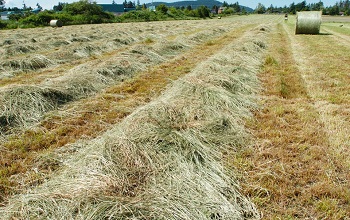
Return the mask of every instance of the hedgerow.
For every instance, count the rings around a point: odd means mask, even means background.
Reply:
[[[111,13],[103,11],[102,7],[95,3],[91,3],[86,0],[82,0],[69,4],[65,4],[62,11],[45,10],[37,14],[29,13],[18,14],[9,17],[9,21],[1,21],[0,25],[0,29],[28,28],[37,27],[48,26],[51,20],[61,20],[64,25],[89,24],[109,23],[120,22],[154,21],[167,20],[175,20],[199,18],[206,18],[211,16],[210,11],[206,6],[202,6],[195,10],[183,9],[183,10],[172,7],[169,8],[164,5],[160,7],[157,7],[157,11],[152,11],[145,9],[126,12],[119,16],[117,16]]]

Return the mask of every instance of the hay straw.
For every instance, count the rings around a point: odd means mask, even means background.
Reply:
[[[320,30],[321,22],[321,18],[322,12],[320,11],[304,11],[302,12],[297,12],[295,34],[319,34]]]
[[[169,87],[161,97],[145,106],[138,109],[119,124],[99,138],[81,144],[80,150],[64,161],[65,167],[48,181],[22,195],[14,196],[5,207],[0,207],[0,218],[5,219],[15,218],[26,219],[260,219],[259,214],[252,203],[239,193],[238,183],[226,175],[226,171],[221,163],[222,152],[229,149],[234,150],[246,143],[243,119],[249,116],[251,109],[256,107],[255,93],[259,88],[256,71],[262,59],[263,50],[242,50],[241,45],[245,43],[245,48],[255,48],[253,38],[264,40],[265,35],[254,32],[239,41],[228,46],[217,55],[202,63],[189,74]]]
[[[71,101],[83,98],[100,91],[108,86],[122,81],[135,75],[135,73],[143,71],[149,66],[158,64],[166,60],[171,58],[170,53],[174,55],[180,52],[179,50],[172,50],[172,48],[164,44],[157,44],[154,49],[152,46],[138,45],[131,47],[129,51],[124,52],[101,63],[100,61],[92,61],[77,66],[69,70],[65,74],[55,78],[47,80],[36,86],[20,86],[6,92],[1,92],[0,96],[3,96],[2,108],[0,111],[0,123],[7,126],[26,126],[39,120],[48,111],[55,109],[61,105]],[[36,56],[29,60],[14,60],[7,63],[10,68],[23,70],[47,67],[49,62],[44,56]],[[90,46],[88,45],[79,52],[80,56],[89,56],[86,53],[96,53],[94,49],[89,52],[84,51]],[[56,94],[64,99],[56,98],[47,94]]]
[[[0,113],[0,121],[3,126],[20,125],[26,125],[31,122],[35,122],[42,117],[43,113],[44,113],[55,108],[62,103],[64,103],[71,99],[70,95],[65,93],[58,90],[51,89],[45,88],[41,88],[34,86],[17,86],[7,90],[2,93],[0,98],[1,102]]]
[[[54,65],[55,63],[54,61],[49,59],[45,56],[37,54],[36,55],[32,55],[21,59],[18,59],[10,60],[2,62],[2,66],[9,69],[14,70],[25,71],[29,71],[36,70],[48,67]]]

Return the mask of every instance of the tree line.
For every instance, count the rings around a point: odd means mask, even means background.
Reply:
[[[322,11],[322,14],[327,15],[338,15],[342,14],[346,15],[350,15],[350,0],[339,0],[341,1],[337,2],[332,6],[324,6],[324,4],[321,0],[320,2],[307,4],[307,2],[303,1],[299,3],[294,3],[294,2],[288,6],[280,7],[275,7],[271,5],[267,7],[260,3],[259,3],[254,12],[259,14],[270,13],[283,13],[296,14],[297,11]]]
[[[103,8],[96,3],[88,0],[81,0],[70,4],[66,3],[58,3],[58,5],[53,6],[53,10],[45,10],[38,13],[33,13],[30,8],[19,10],[14,10],[19,12],[8,15],[9,21],[0,21],[0,29],[27,28],[42,26],[48,26],[51,20],[61,20],[64,25],[108,23],[120,22],[141,21],[177,20],[182,19],[192,19],[207,18],[211,17],[211,10],[205,6],[201,6],[197,9],[187,8],[178,8],[168,7],[163,4],[157,6],[155,11],[151,11],[146,8],[145,5],[141,6],[139,4],[139,0],[134,10],[117,16],[112,13],[104,11]],[[135,3],[128,2],[124,1],[124,8],[135,7]]]
[[[201,6],[196,9],[192,9],[191,6],[175,8],[173,7],[168,7],[164,4],[158,5],[155,12],[147,9],[145,4],[141,6],[138,0],[137,3],[124,0],[124,8],[133,7],[136,9],[116,17],[113,13],[103,11],[102,7],[88,0],[81,0],[70,4],[58,2],[58,5],[53,6],[53,10],[45,10],[38,13],[33,13],[32,8],[24,6],[22,10],[17,8],[7,9],[16,12],[9,15],[9,21],[0,21],[0,29],[26,28],[49,25],[50,20],[60,19],[65,25],[101,23],[123,22],[138,21],[151,21],[168,20],[191,19],[206,18],[211,17],[218,12],[219,6],[214,6],[210,9],[206,6]],[[340,15],[338,14],[350,15],[350,0],[341,0],[332,6],[325,7],[322,1],[321,2],[308,4],[305,0],[299,3],[293,3],[288,6],[280,7],[275,7],[272,5],[266,8],[263,4],[259,3],[254,12],[259,14],[270,13],[287,13],[294,14],[298,11],[322,10],[324,15]],[[242,14],[247,14],[246,10],[238,2],[230,4],[224,1],[222,6],[226,8],[221,15]],[[6,1],[0,0],[0,10],[6,10],[4,6]],[[37,4],[38,8],[42,6]]]

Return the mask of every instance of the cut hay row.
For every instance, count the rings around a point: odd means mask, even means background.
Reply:
[[[0,108],[0,117],[3,126],[19,126],[28,125],[38,121],[45,112],[55,109],[59,106],[69,101],[76,100],[86,97],[105,88],[110,85],[120,82],[131,77],[136,73],[146,70],[148,66],[157,65],[169,59],[180,52],[188,46],[177,43],[170,44],[163,41],[160,45],[149,46],[147,45],[137,45],[117,56],[114,56],[107,60],[101,62],[100,60],[85,63],[73,68],[63,75],[52,79],[48,79],[37,85],[20,85],[4,88],[0,92],[0,98],[2,105]]]
[[[10,60],[2,62],[1,65],[4,70],[9,72],[10,70],[14,70],[18,69],[22,71],[23,72],[27,72],[37,70],[39,69],[48,67],[55,64],[54,61],[53,61],[42,55],[35,54],[35,55]]]
[[[42,39],[38,37],[34,38],[30,41],[29,40],[17,39],[17,37],[30,38],[18,34],[11,37],[15,39],[5,39],[1,48],[3,52],[0,63],[1,69],[0,78],[12,78],[30,72],[38,72],[42,69],[56,65],[52,68],[57,68],[61,65],[67,65],[83,58],[93,58],[100,57],[104,55],[110,56],[109,52],[116,53],[136,44],[141,44],[144,42],[156,42],[176,34],[179,36],[183,33],[194,31],[178,25],[176,25],[174,30],[166,30],[162,28],[155,29],[154,27],[146,29],[146,26],[138,30],[134,28],[121,32],[115,29],[114,33],[109,30],[105,33],[100,30],[98,31],[90,30],[90,34],[86,33],[72,34],[64,33],[67,35],[58,34],[58,36],[48,37],[48,33],[43,34]],[[212,30],[210,35],[203,35],[201,39],[214,37],[221,33]],[[197,45],[201,41],[187,41],[192,45]],[[102,30],[107,27],[102,26]],[[190,37],[184,37],[185,40]],[[198,33],[193,34],[198,36]],[[41,59],[37,60],[39,56]],[[169,26],[162,24],[166,27]]]
[[[10,126],[21,124],[27,124],[31,122],[35,122],[46,112],[55,109],[59,105],[68,101],[72,99],[72,96],[68,93],[63,92],[58,90],[36,87],[30,86],[21,86],[19,87],[15,87],[10,90],[5,92],[0,98],[1,105],[0,108],[0,123],[1,127],[0,132],[4,131]]]
[[[8,129],[15,126],[28,126],[40,120],[45,112],[55,109],[66,102],[81,99],[100,91],[109,86],[123,81],[135,75],[135,73],[145,71],[149,66],[157,65],[170,59],[182,52],[192,48],[204,41],[217,37],[227,32],[223,30],[219,32],[212,30],[210,31],[201,31],[185,36],[181,36],[171,42],[165,39],[149,44],[145,43],[132,45],[128,46],[128,50],[122,51],[112,56],[101,56],[100,59],[94,59],[79,65],[54,78],[47,79],[38,84],[28,85],[21,85],[7,86],[0,90],[0,100],[3,100],[0,110],[1,123]],[[38,56],[36,62],[17,60],[13,65],[25,66],[32,69],[46,65],[54,65],[44,57]],[[66,98],[54,100],[53,97],[40,95],[36,96],[31,96],[34,89],[36,94],[42,94],[42,90],[55,94],[59,91],[59,93]],[[42,102],[40,106],[49,106],[39,110],[36,108],[26,108],[23,111],[23,106],[30,106],[27,102],[35,97],[38,99],[34,103]],[[88,56],[96,51],[86,43],[85,46],[77,51],[81,56]],[[28,92],[17,93],[16,90],[24,90],[24,88],[29,88]],[[11,100],[16,100],[16,102],[6,101],[6,99]],[[46,63],[39,63],[42,61],[46,61]]]
[[[43,153],[52,151],[69,143],[74,143],[81,138],[88,139],[93,138],[110,128],[131,113],[140,106],[144,105],[159,96],[167,84],[190,72],[197,64],[202,62],[217,52],[216,48],[221,45],[226,45],[239,38],[248,30],[258,25],[257,24],[243,26],[239,32],[233,31],[210,42],[210,44],[205,43],[170,60],[162,64],[147,68],[147,71],[141,73],[129,80],[120,84],[113,85],[99,93],[82,100],[70,103],[57,110],[48,113],[41,122],[23,131],[21,130],[11,130],[11,134],[7,135],[7,141],[3,141],[4,149],[0,148],[2,156],[0,171],[5,174],[1,180],[3,183],[0,188],[1,193],[0,202],[5,200],[10,194],[23,192],[23,189],[27,189],[29,185],[36,184],[55,170],[59,164],[55,163],[53,167],[51,163],[44,162],[42,165],[37,165],[38,157]],[[38,168],[43,171],[39,177],[35,171]],[[10,167],[5,165],[11,163]]]
[[[106,27],[102,25],[100,26],[102,30],[93,27],[88,31],[83,31],[74,33],[63,30],[62,33],[45,33],[54,30],[46,29],[42,30],[43,36],[30,34],[29,36],[19,34],[15,35],[11,35],[7,38],[5,34],[2,44],[1,60],[0,64],[8,73],[11,72],[13,76],[20,74],[29,70],[33,71],[38,69],[48,67],[40,65],[35,68],[29,68],[26,64],[32,60],[34,56],[43,56],[52,63],[63,64],[86,57],[97,56],[124,48],[132,44],[140,43],[148,39],[154,41],[163,39],[170,35],[180,35],[186,31],[192,31],[178,25],[170,30],[164,28],[169,26],[164,24],[159,27],[151,25],[134,25],[137,27],[132,27],[125,30],[120,27],[115,29],[116,25],[112,26],[110,25]],[[211,37],[204,34],[203,37]],[[70,27],[67,27],[68,30],[72,31]],[[110,31],[105,29],[110,27]],[[215,32],[213,29],[211,32]]]
[[[266,32],[266,28],[251,30],[241,39],[228,45],[216,55],[201,63],[188,75],[177,81],[160,97],[146,106],[140,108],[111,130],[95,140],[67,146],[68,150],[78,148],[78,152],[59,162],[65,165],[60,172],[42,185],[28,190],[27,194],[17,195],[10,199],[7,206],[0,208],[0,218],[5,219],[15,218],[26,219],[186,219],[259,219],[259,214],[252,203],[239,193],[238,183],[226,175],[226,171],[221,162],[224,151],[237,149],[245,144],[246,136],[243,120],[249,116],[252,108],[256,108],[256,95],[259,85],[256,75],[264,53]]]

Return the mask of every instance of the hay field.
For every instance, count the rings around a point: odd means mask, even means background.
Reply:
[[[0,219],[212,219],[309,218],[346,219],[350,212],[350,171],[349,69],[349,35],[347,24],[325,23],[321,24],[321,35],[294,35],[295,22],[292,17],[286,22],[282,16],[259,16],[255,15],[206,20],[72,26],[54,29],[48,28],[1,31],[0,36],[0,126]]]

